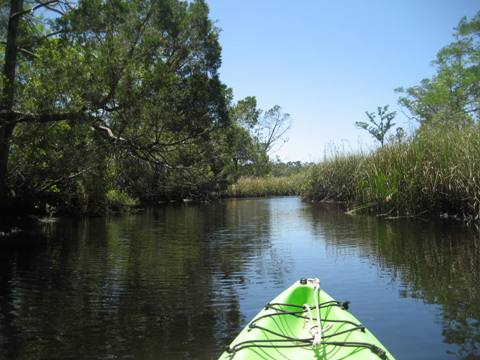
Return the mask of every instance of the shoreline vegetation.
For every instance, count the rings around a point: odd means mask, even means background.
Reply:
[[[368,153],[361,152],[353,153],[335,151],[323,161],[306,168],[301,184],[295,189],[288,189],[285,194],[298,191],[306,201],[324,201],[345,203],[349,214],[368,213],[389,219],[404,217],[434,217],[451,218],[480,225],[480,11],[472,19],[462,18],[454,32],[454,41],[440,50],[434,62],[436,73],[430,78],[422,80],[419,85],[395,90],[401,94],[398,101],[404,113],[417,125],[415,131],[409,136],[402,127],[397,127],[395,135],[388,135],[389,130],[394,129],[396,112],[390,112],[388,105],[378,107],[376,112],[366,112],[368,120],[355,122],[356,126],[370,134],[380,145],[377,149]],[[240,194],[260,194],[265,187],[264,193],[281,193],[281,185],[271,190],[267,185],[274,180],[244,179],[235,188],[243,189]],[[290,183],[285,178],[277,183]]]
[[[264,177],[242,177],[235,183],[229,186],[226,192],[221,196],[228,198],[258,197],[279,196],[285,196],[300,195],[302,186],[304,182],[305,172],[294,175],[275,177],[274,176]]]
[[[329,158],[321,162],[307,167],[297,174],[285,177],[245,177],[229,187],[226,194],[227,197],[255,197],[293,195],[300,195],[305,201],[318,202],[332,202],[345,204],[347,213],[352,214],[371,214],[388,219],[407,217],[416,218],[449,218],[478,224],[480,220],[480,124],[473,124],[459,128],[438,126],[420,131],[413,137],[399,141],[394,140],[370,153],[350,153],[334,151]]]
[[[480,126],[476,124],[461,128],[439,127],[419,132],[415,137],[401,142],[393,142],[368,154],[336,153],[329,159],[310,168],[305,177],[302,194],[305,199],[311,201],[337,201],[347,203],[348,213],[368,213],[387,218],[410,217],[436,217],[451,218],[478,223],[480,212]]]
[[[370,153],[349,153],[337,151],[324,161],[307,167],[296,174],[286,177],[250,177],[240,178],[236,184],[230,186],[226,194],[229,197],[260,197],[267,196],[300,195],[305,201],[318,202],[333,202],[346,204],[347,214],[371,214],[389,219],[405,217],[419,218],[440,217],[460,220],[470,223],[478,223],[480,219],[480,124],[473,124],[459,128],[438,126],[420,131],[412,138],[392,141]]]
[[[455,30],[453,42],[440,50],[434,63],[436,74],[415,86],[397,89],[401,108],[417,126],[413,134],[409,134],[397,127],[395,136],[388,136],[397,114],[386,105],[366,114],[367,121],[354,121],[357,127],[373,136],[380,146],[370,153],[334,153],[319,164],[273,161],[270,157],[277,145],[284,142],[291,123],[290,116],[277,105],[265,110],[259,109],[254,95],[235,101],[234,91],[220,80],[221,55],[220,30],[210,18],[208,6],[203,0],[93,2],[82,0],[69,7],[62,2],[41,3],[31,8],[21,0],[11,0],[0,5],[0,68],[0,226],[19,218],[64,215],[104,215],[112,212],[133,211],[144,206],[177,201],[207,201],[224,197],[300,195],[307,201],[334,201],[346,203],[350,213],[372,213],[386,218],[432,216],[453,217],[478,224],[480,219],[480,12],[471,19],[463,18]]]
[[[220,30],[210,16],[205,0],[135,1],[94,2],[89,0],[34,3],[21,0],[11,0],[0,3],[0,223],[19,217],[54,215],[104,215],[110,212],[187,199],[202,201],[218,197],[239,177],[267,175],[271,167],[269,153],[277,143],[282,142],[290,126],[290,116],[277,105],[265,110],[258,108],[255,96],[234,100],[234,91],[220,80],[221,53]]]

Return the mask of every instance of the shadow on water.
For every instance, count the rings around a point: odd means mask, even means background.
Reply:
[[[158,356],[174,359],[213,358],[239,330],[243,319],[239,309],[237,290],[246,281],[244,275],[250,259],[261,256],[263,249],[269,248],[269,202],[254,201],[224,204],[202,205],[176,205],[151,209],[142,214],[108,219],[90,219],[81,221],[63,220],[48,230],[48,241],[39,242],[36,246],[15,246],[0,243],[0,358],[104,358],[111,357],[154,358]]]
[[[339,208],[303,204],[296,198],[276,199],[232,200],[206,205],[170,205],[147,210],[141,214],[118,217],[75,220],[65,219],[44,228],[37,239],[0,245],[0,359],[63,358],[214,359],[263,303],[299,276],[320,270],[316,264],[335,265],[335,259],[343,259],[341,266],[352,274],[339,277],[346,283],[356,283],[365,278],[374,286],[380,275],[389,277],[394,296],[383,310],[387,312],[403,299],[434,305],[439,321],[423,325],[442,334],[438,344],[452,353],[438,352],[449,358],[478,359],[480,339],[480,241],[477,235],[456,224],[438,224],[409,221],[386,222],[373,217],[346,216]],[[395,335],[389,334],[400,358],[409,358],[409,352],[402,352],[404,343],[395,344]],[[406,314],[392,315],[382,332]],[[411,332],[422,320],[415,324],[415,315],[404,332]],[[388,289],[377,286],[377,296],[387,297]],[[355,273],[365,263],[376,271]],[[426,349],[420,358],[437,359]],[[424,337],[410,346],[425,347]],[[373,326],[387,319],[371,319]],[[360,293],[352,295],[360,300]]]

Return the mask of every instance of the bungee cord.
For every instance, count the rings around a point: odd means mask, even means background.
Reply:
[[[306,348],[310,347],[314,350],[322,345],[329,345],[343,347],[353,347],[369,349],[374,354],[381,360],[388,360],[386,353],[383,349],[373,344],[361,342],[341,341],[329,341],[334,337],[355,331],[365,332],[365,328],[362,324],[347,320],[339,320],[335,319],[321,318],[321,309],[325,309],[331,307],[339,307],[343,309],[348,309],[349,302],[342,303],[332,300],[320,303],[320,280],[317,278],[313,279],[300,280],[302,284],[308,283],[314,287],[314,306],[306,304],[303,305],[282,303],[270,303],[265,306],[265,310],[269,309],[275,311],[271,313],[262,315],[254,319],[248,326],[249,331],[256,329],[276,336],[279,338],[271,339],[245,340],[227,348],[227,351],[232,357],[238,352],[245,349],[254,348]],[[311,336],[307,338],[300,338],[284,334],[257,324],[262,320],[266,318],[288,317],[289,316],[303,318]],[[327,333],[335,324],[349,325],[345,330]],[[299,309],[292,311],[287,308]]]
[[[313,338],[312,344],[314,348],[322,343],[322,333],[327,331],[332,328],[333,324],[329,323],[325,328],[322,328],[320,310],[319,300],[320,292],[320,280],[317,278],[313,279],[308,279],[307,281],[314,285],[314,296],[316,315],[316,324],[315,324],[311,309],[308,304],[304,304],[303,308],[307,311],[308,315],[309,331]]]

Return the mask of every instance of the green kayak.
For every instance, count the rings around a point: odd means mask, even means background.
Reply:
[[[303,360],[312,359],[375,359],[390,360],[395,359],[372,333],[361,324],[348,310],[348,303],[341,303],[336,301],[320,288],[320,281],[316,279],[302,279],[291,286],[266,305],[241,332],[224,353],[220,356],[219,360],[236,359],[299,359]]]

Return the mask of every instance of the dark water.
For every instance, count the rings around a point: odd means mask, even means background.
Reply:
[[[338,300],[350,300],[352,312],[377,335],[398,359],[480,359],[480,241],[477,234],[458,225],[402,221],[388,222],[371,217],[348,217],[336,208],[301,203],[296,197],[253,200],[231,200],[209,205],[171,205],[124,217],[61,222],[45,226],[43,237],[0,245],[0,359],[215,359],[226,345],[265,303],[300,277],[319,276],[323,287]]]

